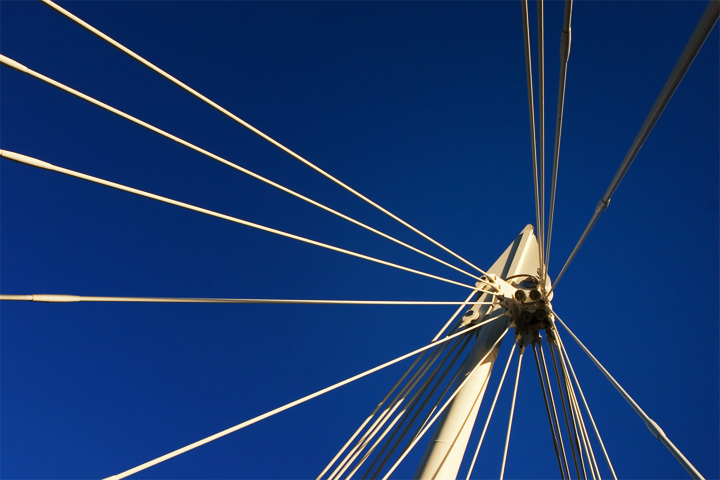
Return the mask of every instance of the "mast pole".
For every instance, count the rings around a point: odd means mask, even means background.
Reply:
[[[498,340],[509,324],[510,318],[504,310],[494,311],[491,305],[482,305],[474,311],[468,312],[464,318],[471,323],[483,321],[493,315],[504,317],[481,327],[478,331],[473,348],[461,368],[463,373],[457,381],[462,383],[470,374],[471,378],[467,381],[439,420],[431,440],[414,478],[423,480],[456,478],[465,452],[500,345]],[[489,270],[488,274],[493,274],[503,279],[516,275],[539,276],[539,254],[538,243],[531,225],[527,225]],[[484,293],[480,297],[486,296],[483,301],[493,300],[491,295]]]

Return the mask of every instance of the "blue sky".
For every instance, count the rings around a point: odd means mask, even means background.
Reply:
[[[520,3],[511,2],[67,2],[62,5],[483,268],[488,267],[526,225],[535,221]],[[427,344],[454,307],[47,304],[1,303],[0,475],[4,478],[97,478],[115,474]],[[714,30],[615,196],[555,293],[554,308],[707,478],[719,478],[718,322],[719,40]],[[0,294],[62,293],[84,295],[423,300],[464,300],[464,289],[299,243],[3,159],[0,165]],[[454,279],[462,276],[5,66],[0,71],[0,148]],[[705,7],[705,2],[579,2],[575,6],[550,274],[556,275],[591,215]],[[4,55],[439,256],[440,251],[40,3],[0,2],[0,48]],[[314,478],[404,370],[401,364],[144,472],[138,478]],[[685,473],[590,363],[564,337],[619,476],[626,478],[686,478]],[[534,366],[525,362],[507,473],[511,478],[554,478],[556,471]],[[547,152],[550,157],[555,111],[562,2],[546,4]],[[508,409],[506,399],[496,418],[477,479],[497,477]],[[399,477],[412,476],[414,458]]]

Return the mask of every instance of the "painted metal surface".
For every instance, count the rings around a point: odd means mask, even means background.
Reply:
[[[480,328],[472,350],[462,367],[463,373],[459,379],[459,383],[471,376],[441,418],[415,476],[421,480],[455,478],[460,467],[463,457],[500,345],[497,341],[509,324],[511,318],[502,311],[491,311],[491,305],[483,305],[479,313],[477,321],[485,320],[487,315],[499,315],[498,320]],[[519,235],[508,247],[487,272],[503,279],[516,275],[538,275],[539,261],[539,249],[532,225],[527,225]],[[485,293],[482,301],[491,300],[490,295]],[[493,352],[487,353],[496,345]],[[484,362],[478,367],[480,361]]]

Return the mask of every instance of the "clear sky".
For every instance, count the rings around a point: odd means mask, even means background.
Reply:
[[[525,225],[535,220],[520,2],[63,2],[70,10],[475,263],[488,268]],[[427,344],[455,307],[49,304],[1,303],[0,476],[4,478],[98,478],[120,472]],[[719,40],[714,30],[600,221],[556,290],[554,308],[707,478],[719,478],[718,322]],[[465,289],[2,159],[0,163],[0,294],[62,293],[84,295],[463,301]],[[0,148],[463,282],[469,279],[30,77],[4,67],[0,68]],[[706,2],[579,2],[575,6],[550,274],[555,277],[592,214],[703,11]],[[451,262],[447,255],[39,2],[0,2],[0,50],[2,54]],[[314,478],[405,369],[403,363],[141,473],[140,478]],[[687,478],[686,474],[566,335],[569,351],[619,476],[623,478]],[[507,471],[509,478],[554,478],[557,474],[534,365],[524,363]],[[546,5],[547,153],[552,156],[562,2]],[[477,478],[494,478],[499,473],[509,397],[504,396],[478,470]],[[398,476],[411,477],[422,448]],[[535,46],[535,3],[530,6]],[[505,342],[499,359],[505,359],[511,343]]]

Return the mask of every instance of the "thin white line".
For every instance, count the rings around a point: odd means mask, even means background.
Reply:
[[[542,373],[538,352],[538,346],[541,342],[541,338],[539,336],[537,343],[533,342],[532,347],[540,384],[543,395],[544,402],[549,423],[551,433],[553,440],[553,444],[557,459],[562,479],[564,480],[567,478],[563,469],[559,446],[557,436],[558,434],[557,429],[554,423],[550,409],[550,403],[547,391],[549,387],[546,383]]]
[[[716,0],[710,0],[708,4],[660,92],[638,132],[608,188],[599,201],[591,218],[551,287],[551,292],[555,287],[576,255],[600,216],[608,206],[615,192],[634,160],[680,83],[700,49],[711,32],[720,15],[720,2]]]
[[[631,407],[641,418],[645,423],[648,428],[666,447],[693,478],[700,479],[705,479],[700,473],[670,440],[657,423],[650,418],[634,400],[585,346],[560,318],[554,311],[553,313],[557,321],[563,326],[575,341]]]
[[[538,348],[542,362],[543,378],[546,383],[548,393],[552,409],[554,424],[556,428],[559,447],[562,454],[562,456],[565,478],[569,479],[572,478],[563,439],[561,425],[557,411],[557,407],[554,395],[552,391],[552,385],[546,360],[542,346],[542,342],[540,342]],[[562,397],[562,391],[560,386],[558,383],[558,391]],[[548,348],[552,347],[548,339],[548,341]]]
[[[360,434],[367,424],[376,414],[417,364],[422,357],[418,357],[388,393],[356,431],[325,468],[317,477],[318,480],[328,471],[344,452],[352,443],[355,438]],[[375,421],[364,435],[344,458],[331,474],[328,478],[331,480],[336,473],[348,459],[374,428],[377,423],[389,412],[392,407],[405,393],[407,387],[403,387],[391,403],[379,417]],[[437,340],[465,307],[461,305],[450,318],[431,341]],[[433,356],[424,363],[411,379],[411,382],[425,367],[429,362],[434,361]],[[471,292],[464,303],[468,303],[477,292]]]
[[[433,339],[433,341],[437,340],[441,336],[457,317],[464,308],[464,305],[461,305],[449,319],[446,323],[440,330]],[[472,297],[477,293],[473,291],[466,299],[464,303],[469,302]],[[491,304],[495,302],[493,302],[485,302]],[[481,297],[478,297],[478,301]]]
[[[467,475],[466,480],[470,480],[471,475],[485,435],[491,419],[503,384],[512,359],[513,354],[517,345],[515,341],[509,355],[494,398],[490,409],[481,435],[476,449]]]
[[[419,301],[409,300],[405,301],[383,300],[337,300],[315,299],[271,299],[227,298],[185,298],[163,297],[123,297],[101,296],[60,295],[50,294],[34,294],[32,295],[0,295],[0,301],[28,301],[48,303],[100,302],[145,303],[203,303],[226,304],[274,304],[329,305],[419,305],[439,306],[450,305],[470,306],[479,305],[490,305],[494,302],[428,301]]]
[[[572,6],[573,0],[565,0],[563,28],[561,35],[561,62],[560,69],[556,127],[551,190],[549,215],[548,220],[548,227],[546,239],[545,264],[549,267],[549,259],[555,206],[560,147],[562,130],[567,72],[567,66],[569,57],[571,40],[571,25]],[[545,277],[547,277],[547,268],[546,273]]]
[[[538,229],[539,233],[538,238],[539,243],[540,265],[542,271],[541,276],[544,280],[546,267],[544,257],[545,233],[545,124],[544,120],[545,114],[545,97],[544,93],[545,87],[544,71],[545,67],[544,56],[544,9],[543,0],[538,0],[538,59],[539,93],[538,103],[539,113],[539,132],[540,160],[539,177],[540,181],[539,208],[540,213]]]
[[[7,57],[0,55],[0,62],[17,70],[47,83],[140,126],[210,158],[226,165],[251,177],[286,193],[387,239],[402,246],[477,280],[484,281],[479,277],[393,237],[299,193],[206,150],[150,124],[61,83],[29,68]]]
[[[475,287],[441,277],[361,254],[279,230],[192,205],[165,197],[122,185],[61,167],[56,166],[34,158],[0,149],[0,156],[25,164],[57,172],[120,190],[208,215],[288,238],[342,253],[352,256],[431,278],[475,290]]]
[[[553,365],[561,401],[565,423],[570,445],[575,469],[577,477],[581,478],[579,465],[578,467],[575,437],[572,435],[575,431],[571,425],[568,415],[567,405],[565,401],[566,396],[565,393],[567,390],[563,388],[563,383],[561,380],[554,349],[553,348],[553,342],[548,342],[551,355],[553,361]],[[582,469],[584,473],[584,465]],[[569,402],[569,395],[568,397],[568,404]]]
[[[480,327],[481,323],[473,326],[437,341],[373,368],[299,399],[265,413],[227,429],[157,458],[115,475],[106,478],[105,480],[119,480],[133,474],[143,470],[198,447],[258,422],[264,419],[286,410],[357,380],[375,372],[399,362],[424,351],[435,347],[456,337],[467,333]]]
[[[513,419],[518,387],[521,367],[524,351],[525,348],[521,346],[519,352],[518,365],[512,400],[507,432],[500,475],[500,480],[504,479],[504,473],[506,462]]]
[[[383,413],[379,416],[371,427],[344,460],[335,470],[328,480],[332,480],[341,476],[351,465],[383,427],[394,413],[405,401],[417,384],[438,359],[444,354],[453,352],[462,343],[462,339],[458,339],[452,344],[446,344],[440,349],[435,350],[430,358],[427,359],[410,380],[401,390],[387,407]],[[349,479],[362,464],[377,444],[376,442],[360,461],[360,464],[347,476]],[[381,438],[387,434],[387,430],[382,434]],[[409,407],[403,407],[403,412]],[[393,420],[392,425],[398,420]]]
[[[484,314],[483,318],[488,318],[491,320],[495,318],[502,316],[504,312],[499,310],[495,311],[496,308],[499,307],[499,304],[495,304]],[[418,430],[418,431],[425,427],[425,426],[431,417],[438,407],[436,404],[432,409],[430,413],[427,414],[423,424]],[[495,317],[490,318],[494,313]],[[452,382],[455,382],[455,378],[453,378]],[[443,396],[445,393],[443,391]]]
[[[437,419],[457,395],[462,388],[469,380],[485,359],[497,346],[509,330],[507,327],[492,347],[488,352],[478,363],[470,373],[466,377],[463,381],[423,429],[413,440],[401,455],[400,457],[386,474],[382,480],[387,480],[397,467]],[[501,315],[495,318],[503,318]]]
[[[526,66],[526,76],[530,123],[531,145],[533,172],[536,218],[538,233],[540,235],[541,216],[538,183],[538,176],[537,153],[533,95],[532,76],[531,55],[529,29],[527,0],[522,0],[522,12],[524,39]],[[542,266],[542,256],[541,249],[539,249],[539,258]]]
[[[394,431],[391,436],[365,472],[363,477],[375,478],[384,467],[399,445],[407,435],[408,431],[415,423],[419,415],[458,359],[469,345],[471,338],[467,336],[464,340],[459,340],[457,345],[449,349],[445,357],[434,369],[426,379],[409,399],[405,408],[397,414],[395,418],[365,455],[360,462],[348,476],[350,478],[354,475],[368,457],[395,425],[398,421],[402,420],[397,429],[403,424],[406,424],[401,433],[396,436],[398,430]],[[446,389],[438,398],[442,398],[447,390],[454,381],[459,371],[455,375],[447,385]],[[381,456],[394,436],[395,440],[389,450],[386,451],[381,460]],[[426,394],[427,390],[433,382],[430,392]],[[382,461],[372,470],[378,460]],[[439,378],[435,381],[441,370],[443,370]],[[407,416],[414,410],[412,417]],[[418,402],[424,397],[419,406]],[[452,353],[457,347],[457,352]]]
[[[483,274],[487,273],[470,262],[392,213],[355,190],[293,151],[217,104],[150,62],[113,39],[49,0],[40,0],[44,3],[76,23],[162,76],[194,96],[238,123],[265,140],[293,157],[372,206],[400,223],[406,227]]]
[[[583,401],[585,409],[587,412],[594,429],[597,438],[603,451],[606,461],[614,479],[617,480],[617,477],[611,461],[608,454],[601,436],[581,387],[571,362],[567,351],[558,334],[557,336],[558,341],[567,360],[567,363],[577,386],[578,386],[578,390]]]
[[[588,439],[585,424],[577,400],[573,384],[570,378],[563,354],[561,350],[561,346],[559,342],[555,342],[555,346],[558,352],[559,361],[563,380],[567,394],[571,417],[575,434],[576,442],[583,471],[583,477],[587,478],[586,458],[588,467],[594,480],[596,477],[597,463],[595,460],[594,453]],[[556,338],[560,335],[556,334]]]
[[[381,414],[377,417],[373,423],[364,434],[336,467],[327,479],[331,480],[338,477],[349,467],[349,463],[353,461],[359,453],[369,442],[389,416],[394,412],[405,399],[408,393],[421,377],[447,348],[452,348],[450,344],[445,344],[442,348],[435,350],[430,357],[426,359],[420,367],[400,390]],[[371,418],[388,399],[422,358],[422,356],[417,358],[414,362],[383,400],[375,409],[371,415]],[[323,475],[331,465],[330,465],[319,475],[318,479]],[[345,450],[348,444],[339,452],[338,456]],[[359,429],[353,437],[354,438],[359,433]]]
[[[441,360],[441,366],[436,366],[430,377],[434,378],[439,370],[448,360],[453,351],[459,347],[459,350],[455,353],[455,357],[452,361],[453,365],[458,357],[467,346],[467,341],[464,341],[463,345],[458,344],[446,347],[441,351],[434,352],[433,357],[427,360],[421,368],[415,375],[411,381],[412,384],[408,384],[403,391],[396,397],[395,402],[399,399],[401,403],[416,385],[420,378],[425,375],[430,368],[437,360],[441,355],[445,355],[445,359]],[[396,439],[393,446],[389,452],[385,454],[383,459],[380,465],[376,467],[374,471],[367,470],[364,475],[365,476],[376,477],[382,469],[396,448],[400,440],[401,439]],[[408,402],[408,406],[403,410],[413,409],[417,401],[417,398],[420,392],[416,391]],[[413,419],[406,427],[400,437],[404,437],[416,418],[419,411],[416,411]],[[499,316],[488,318],[490,312],[487,313],[482,324],[487,324],[499,317]],[[448,383],[448,384],[445,390],[438,398],[442,398],[451,384],[455,382],[455,377]],[[361,465],[358,465],[347,477],[351,477]],[[370,452],[368,452],[361,461],[362,463],[369,456]],[[383,438],[389,432],[389,428],[382,434]],[[379,440],[372,446],[371,451],[378,445]],[[443,373],[443,378],[448,372],[449,367],[446,367],[445,373]],[[424,422],[417,430],[421,430],[425,426]],[[373,459],[373,465],[376,463],[379,458]],[[432,414],[432,412],[427,415],[426,421]],[[392,414],[397,407],[396,406],[390,414]],[[399,418],[394,420],[393,425]],[[342,475],[341,471],[338,475]],[[433,389],[437,388],[438,384]]]

